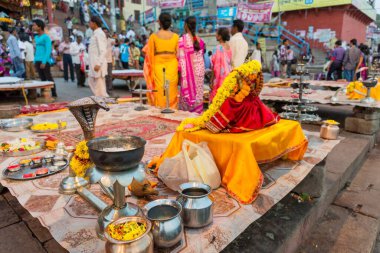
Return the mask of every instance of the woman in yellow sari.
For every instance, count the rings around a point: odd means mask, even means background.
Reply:
[[[166,107],[166,97],[164,83],[164,79],[169,82],[169,95],[170,107],[176,109],[178,105],[178,69],[177,52],[179,36],[169,30],[171,23],[171,16],[167,13],[160,13],[159,20],[160,30],[149,37],[148,44],[142,49],[145,54],[144,69],[144,76],[149,90],[156,90],[156,92],[149,92],[147,95],[149,104],[155,106],[163,108]]]

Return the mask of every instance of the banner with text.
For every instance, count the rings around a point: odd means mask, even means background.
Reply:
[[[145,23],[151,23],[155,21],[156,19],[155,12],[154,8],[150,8],[152,9],[145,11]]]
[[[244,22],[255,23],[269,23],[271,20],[273,2],[270,2],[266,3],[260,3],[250,4],[240,3],[237,8],[237,18],[243,20]]]
[[[179,8],[183,8],[185,4],[186,0],[161,0],[160,3],[160,8],[163,9],[168,9]]]

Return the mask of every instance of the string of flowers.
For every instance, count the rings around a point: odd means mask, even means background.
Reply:
[[[93,166],[93,163],[90,161],[88,149],[86,140],[83,140],[76,145],[76,150],[75,148],[74,154],[70,161],[70,166],[72,170],[76,175],[80,177],[84,177],[87,170]]]
[[[220,108],[227,98],[238,93],[235,97],[235,100],[239,102],[243,101],[245,97],[249,94],[250,87],[248,82],[245,79],[252,76],[253,75],[257,76],[261,69],[261,65],[257,60],[253,60],[244,64],[239,67],[234,69],[225,79],[221,87],[217,91],[217,93],[214,98],[207,111],[204,112],[201,116],[194,118],[187,118],[183,120],[177,129],[177,131],[183,131],[190,132],[199,130],[204,128],[206,122],[207,122],[218,112]],[[239,81],[242,76],[245,82],[242,87],[238,87]]]

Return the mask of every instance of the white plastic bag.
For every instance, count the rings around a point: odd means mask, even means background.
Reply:
[[[158,178],[162,180],[166,186],[175,191],[179,191],[179,185],[180,185],[189,181],[188,178],[188,173],[186,167],[186,163],[185,158],[182,151],[175,156],[170,158],[166,158],[160,166],[158,172]]]
[[[213,190],[219,187],[221,183],[221,177],[210,150],[209,149],[206,142],[196,144],[185,139],[182,146],[182,151],[175,156],[174,157],[165,159],[158,171],[158,177],[171,189],[178,192],[180,184],[192,181],[198,182],[202,182],[209,185]]]
[[[188,140],[183,140],[182,151],[185,158],[188,177],[189,181],[202,182],[208,185],[213,189],[215,189],[219,187],[221,183],[221,177],[218,169],[216,165],[211,152],[208,147],[206,142],[203,142],[196,144]]]

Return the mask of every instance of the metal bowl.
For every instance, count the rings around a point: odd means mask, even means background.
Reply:
[[[378,80],[373,78],[369,78],[371,79],[368,79],[362,82],[364,86],[368,88],[372,88],[376,86],[378,82]]]
[[[138,166],[144,154],[146,141],[140,137],[135,136],[117,137],[107,136],[96,138],[89,141],[87,145],[89,149],[89,155],[91,160],[95,165],[98,169],[111,172],[118,172],[128,170],[134,168]],[[117,148],[125,150],[119,150],[121,151],[116,150]],[[109,151],[113,149],[116,151]]]
[[[1,105],[0,108],[0,119],[5,119],[12,118],[20,114],[21,110],[21,106],[17,105]]]
[[[0,121],[0,126],[2,130],[12,132],[18,132],[23,131],[29,128],[33,125],[33,119],[31,118],[19,118],[15,119],[8,119]]]

